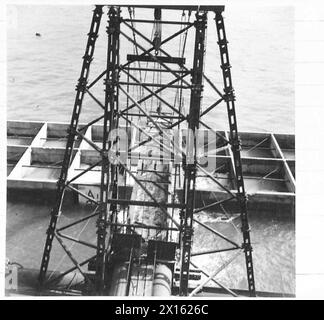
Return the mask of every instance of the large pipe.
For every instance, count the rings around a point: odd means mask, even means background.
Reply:
[[[166,265],[162,264],[157,264],[155,269],[155,273],[153,283],[153,296],[170,296],[171,294],[172,282],[171,284],[172,278],[172,271]]]
[[[169,177],[170,173],[169,164],[151,159],[139,160],[136,178],[140,181],[139,185],[135,180],[131,197],[132,200],[152,202],[152,196],[160,205],[159,207],[129,206],[129,220],[131,224],[144,225],[148,225],[158,227],[167,227],[167,221],[166,208],[162,205],[167,203],[168,199],[168,193]],[[163,264],[147,262],[143,261],[134,262],[129,265],[129,261],[118,263],[114,266],[110,288],[110,295],[126,296],[167,296],[171,295],[172,279],[172,272],[168,266]],[[167,232],[154,229],[137,228],[136,232],[141,235],[144,242],[142,246],[143,253],[147,248],[147,244],[150,239],[167,241]],[[160,152],[160,146],[153,141],[139,148],[142,154],[150,154]],[[153,129],[148,128],[147,132],[152,134]],[[147,193],[144,189],[145,188],[150,194]]]

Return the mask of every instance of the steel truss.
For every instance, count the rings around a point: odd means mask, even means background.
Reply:
[[[154,20],[136,19],[133,15],[134,7],[120,6],[108,6],[108,12],[106,69],[89,84],[88,75],[93,56],[104,6],[97,5],[94,10],[80,76],[76,89],[76,95],[60,177],[57,184],[56,201],[52,210],[40,269],[39,280],[42,289],[57,289],[56,284],[66,275],[76,270],[83,276],[84,282],[83,292],[100,295],[107,294],[111,279],[111,269],[118,258],[129,262],[127,274],[128,292],[132,264],[140,258],[134,253],[142,241],[136,232],[140,229],[155,230],[157,234],[167,232],[161,241],[148,241],[148,247],[144,259],[152,261],[155,266],[158,261],[164,261],[174,274],[175,265],[180,264],[178,294],[184,296],[190,294],[190,265],[198,268],[208,279],[196,287],[191,294],[198,293],[210,280],[235,297],[234,292],[214,278],[238,255],[235,255],[214,272],[210,274],[192,262],[191,257],[235,250],[243,251],[245,255],[249,294],[255,297],[255,291],[250,234],[240,152],[240,144],[234,103],[235,99],[231,76],[227,42],[222,14],[224,6],[189,6],[185,7],[155,6],[136,6],[136,8],[154,9]],[[126,163],[112,160],[110,156],[113,149],[120,155],[119,136],[113,140],[108,135],[115,129],[120,127],[122,121],[128,126],[135,127],[145,138],[135,145],[131,145],[126,152],[129,158],[131,152],[150,143],[170,152],[174,180],[168,201],[161,203],[132,170],[129,159]],[[204,169],[198,162],[196,134],[188,137],[186,151],[175,142],[170,129],[181,128],[187,123],[187,129],[194,133],[202,126],[214,132],[222,142],[221,148],[230,148],[234,166],[234,175],[237,191],[233,192],[225,186],[210,172]],[[223,205],[231,201],[237,201],[240,207],[243,241],[241,245],[197,219],[195,213],[217,207],[225,211]],[[206,47],[207,16],[210,11],[215,13],[215,18],[224,84],[223,94],[204,73],[204,58]],[[58,226],[65,194],[67,190],[71,191],[94,205],[95,209],[91,214],[66,225]],[[68,171],[73,158],[76,139],[81,139],[90,145],[100,156],[100,160],[82,171],[72,178],[68,179]],[[168,220],[167,225],[141,225],[132,223],[127,219],[121,222],[117,215],[123,209],[127,216],[134,206],[159,208]],[[196,179],[199,172],[211,180],[225,191],[228,197],[196,209]],[[200,226],[233,246],[228,248],[191,252],[192,247],[194,223]],[[185,65],[184,46],[180,57],[173,57],[162,46],[177,37],[182,37],[185,47],[187,34],[189,28],[195,28],[195,38],[193,52],[193,64],[190,69]],[[52,278],[48,278],[48,268],[54,237],[75,266]],[[210,128],[201,118],[223,102],[226,103],[229,123],[229,138]],[[100,165],[101,168],[100,196],[98,200],[80,191],[77,186],[77,179]],[[92,244],[61,232],[95,217],[97,218],[97,244]],[[123,199],[119,193],[120,175],[132,178],[147,196],[149,200]],[[85,125],[79,126],[79,119],[85,94],[89,95],[102,110],[102,114]],[[65,239],[96,250],[95,254],[83,261],[78,261],[63,240]],[[87,128],[103,121],[102,146],[98,146],[85,135]],[[219,97],[214,103],[202,110],[201,100],[204,80]],[[163,9],[173,9],[188,13],[188,21],[162,20]],[[120,43],[122,37],[133,44],[135,54],[129,55],[126,63],[120,64]],[[170,74],[174,78],[166,83],[145,81],[147,72]],[[90,90],[104,76],[105,99],[103,104]],[[134,24],[154,24],[155,34],[153,39],[148,38]],[[167,89],[176,90],[179,103],[173,105],[161,96]],[[163,106],[163,111],[159,110],[155,113],[148,111],[144,104],[153,99]],[[161,29],[164,24],[181,28],[163,40]],[[184,89],[190,90],[189,114],[184,113],[182,95]],[[177,234],[177,245],[180,251],[180,258],[177,264],[174,248],[174,242],[171,236]],[[155,131],[147,130],[137,123],[140,118],[145,118]],[[182,194],[177,200],[175,187],[181,183]],[[140,96],[136,99],[130,90],[140,87]],[[161,247],[165,246],[174,253],[163,256]],[[129,18],[122,17],[123,7],[128,7]],[[120,103],[121,94],[128,100],[126,106]],[[86,272],[82,267],[88,264],[93,273]],[[175,163],[175,155],[179,155],[182,163]],[[190,21],[191,12],[195,12],[194,22]],[[130,37],[122,27],[132,32]],[[161,134],[166,136],[166,141],[161,141]],[[148,63],[154,63],[154,67],[148,67]],[[136,37],[141,38],[141,42],[136,41]],[[136,72],[140,73],[140,79],[136,76]],[[128,80],[120,80],[122,75]],[[145,48],[143,41],[150,47]]]

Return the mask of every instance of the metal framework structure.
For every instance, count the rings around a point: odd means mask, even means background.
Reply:
[[[245,254],[248,288],[251,297],[256,295],[255,291],[250,234],[240,152],[240,146],[235,109],[235,99],[231,75],[227,41],[222,13],[224,6],[108,6],[107,45],[106,69],[89,83],[89,72],[94,53],[104,6],[98,4],[94,10],[79,80],[76,89],[76,95],[60,177],[57,184],[56,203],[52,210],[40,269],[39,280],[42,289],[57,289],[57,283],[66,275],[77,270],[84,278],[84,292],[101,295],[107,294],[111,281],[112,268],[121,259],[128,261],[127,282],[128,291],[132,264],[145,259],[155,266],[158,261],[163,261],[171,271],[175,281],[175,268],[179,266],[179,279],[176,291],[183,296],[199,292],[207,282],[212,281],[232,295],[236,294],[214,278],[222,270],[234,259],[235,255],[211,274],[199,268],[208,279],[192,291],[188,286],[192,277],[190,266],[197,267],[190,258],[194,256],[236,250]],[[149,144],[171,151],[170,168],[169,174],[174,177],[173,190],[167,189],[171,196],[163,203],[132,170],[130,152]],[[232,192],[200,164],[197,158],[198,142],[195,133],[201,126],[216,133],[221,142],[220,148],[229,148],[234,163],[237,192]],[[225,212],[224,205],[232,200],[239,203],[243,241],[241,245],[196,218],[195,214],[211,208],[216,208]],[[207,19],[209,13],[214,13],[221,61],[221,69],[224,85],[223,94],[204,73]],[[67,225],[58,226],[66,191],[71,191],[95,205],[94,212]],[[195,188],[198,173],[202,174],[226,191],[230,197],[196,209]],[[68,169],[73,159],[76,139],[84,140],[100,157],[100,161],[89,166],[74,177],[68,177]],[[211,250],[203,252],[192,252],[193,232],[195,223],[233,246],[229,248]],[[121,154],[119,137],[110,138],[110,133],[121,127],[122,123],[138,130],[142,138],[139,143],[126,151],[128,158],[126,163],[112,160],[111,153]],[[203,121],[203,117],[224,101],[226,106],[229,124],[229,139],[216,132]],[[75,266],[49,279],[48,274],[49,259],[55,238]],[[139,225],[130,221],[129,214],[136,207],[158,208],[165,216],[166,223],[158,225]],[[77,179],[99,166],[101,167],[100,196],[97,200],[77,189]],[[97,243],[93,244],[62,233],[62,231],[94,217],[97,218],[96,231]],[[102,110],[102,115],[81,126],[79,122],[83,100],[87,93]],[[120,176],[132,179],[146,196],[146,200],[122,198],[120,194]],[[79,262],[65,243],[65,239],[96,250],[95,254]],[[99,122],[103,124],[102,147],[88,139],[85,133],[90,126]],[[186,128],[195,134],[187,136],[186,150],[176,145],[171,132],[175,128]],[[188,32],[191,27],[194,31],[193,63],[188,69],[186,65],[185,50]],[[218,96],[217,100],[204,110],[201,103],[205,81]],[[179,36],[182,47],[178,57],[173,56],[164,49],[164,45]],[[133,44],[133,54],[127,54],[127,62],[121,64],[120,46],[122,38]],[[104,104],[90,91],[93,86],[104,77]],[[175,10],[182,14],[182,18],[176,21],[163,20],[163,10]],[[154,19],[136,19],[134,12],[142,9],[154,11]],[[163,40],[162,28],[165,24],[178,29]],[[151,24],[154,28],[150,39],[137,26]],[[155,230],[155,238],[145,239],[136,231],[143,230]],[[162,95],[168,89],[177,94],[173,105]],[[143,241],[149,243],[140,257],[134,253]],[[190,92],[187,113],[183,97],[186,90]],[[148,130],[139,125],[140,119],[145,119],[152,130]],[[182,196],[175,196],[175,186],[181,182]],[[166,74],[173,78],[167,83],[162,83],[162,77]],[[155,75],[152,82],[147,82],[146,75],[151,72]],[[118,217],[121,211],[127,216],[123,221]],[[149,110],[149,102],[156,107],[156,111]],[[83,267],[88,264],[91,272],[85,271]],[[161,134],[166,135],[166,141],[161,142]],[[180,156],[180,163],[176,163],[175,156]],[[122,17],[124,12],[129,14],[129,18]],[[131,32],[129,36],[123,28]],[[180,250],[176,258],[176,248]],[[120,98],[124,95],[126,102]]]

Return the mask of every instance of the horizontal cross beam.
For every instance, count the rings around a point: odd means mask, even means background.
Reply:
[[[151,57],[153,56],[145,55],[140,55],[128,54],[127,56],[127,60],[130,62],[138,61],[145,62],[156,62],[156,59],[164,63],[170,63],[182,65],[185,64],[186,59],[185,58],[177,57],[157,56]]]
[[[224,11],[225,7],[225,6],[218,5],[220,6],[194,5],[177,6],[169,5],[118,5],[118,7],[128,7],[137,8],[152,9],[159,8],[157,9],[171,10],[175,10],[184,11],[182,10],[191,11],[207,11],[218,12],[220,13]]]

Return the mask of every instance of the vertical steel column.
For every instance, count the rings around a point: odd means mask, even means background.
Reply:
[[[237,123],[235,109],[235,102],[234,90],[232,86],[232,83],[228,50],[224,23],[222,13],[216,12],[215,20],[216,22],[221,61],[221,66],[224,83],[224,100],[226,101],[227,107],[230,131],[230,141],[232,148],[235,169],[237,188],[237,195],[240,206],[243,238],[243,247],[245,255],[247,272],[248,288],[251,296],[255,296],[255,287],[252,254],[252,249],[250,237],[250,230],[248,221],[247,206],[247,200],[245,192],[240,151],[241,147],[237,129]]]
[[[188,122],[189,139],[187,139],[187,154],[184,165],[185,176],[184,183],[184,195],[183,200],[186,205],[185,211],[181,213],[181,255],[180,278],[179,293],[181,296],[188,295],[188,288],[190,261],[191,250],[193,230],[193,214],[195,203],[195,189],[197,165],[196,152],[196,131],[199,127],[199,123],[201,102],[201,97],[203,89],[202,83],[203,75],[205,43],[205,34],[207,18],[207,13],[205,12],[201,13],[197,12],[195,26],[196,30],[195,41],[194,57],[191,82],[192,84]]]
[[[110,240],[112,234],[111,227],[108,226],[108,222],[113,222],[116,212],[117,204],[112,204],[108,206],[108,198],[117,198],[117,186],[118,174],[115,164],[111,162],[111,158],[109,156],[109,152],[113,144],[109,135],[111,131],[118,127],[118,98],[117,85],[119,74],[118,70],[119,62],[119,45],[120,23],[120,8],[110,7],[108,14],[108,23],[107,32],[108,38],[107,61],[107,67],[105,83],[105,108],[104,113],[103,136],[102,162],[99,217],[97,223],[97,244],[96,267],[96,290],[98,294],[103,294],[105,287],[105,279],[107,252],[109,248]]]
[[[155,50],[155,55],[158,55],[159,49],[160,51],[161,39],[161,20],[162,12],[161,8],[155,8],[154,11],[154,22],[155,32],[153,42]]]
[[[43,285],[48,267],[52,245],[55,233],[57,222],[60,215],[62,205],[65,191],[65,186],[67,179],[68,171],[72,158],[76,133],[84,95],[88,79],[90,65],[92,60],[101,19],[102,15],[102,5],[97,5],[94,10],[90,30],[88,34],[88,38],[80,76],[76,89],[77,92],[70,124],[68,137],[64,156],[60,176],[57,184],[56,199],[56,203],[51,212],[50,223],[47,232],[47,236],[40,269],[39,280],[40,285]]]

